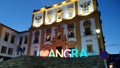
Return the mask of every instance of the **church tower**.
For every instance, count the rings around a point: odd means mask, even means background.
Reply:
[[[67,49],[71,49],[76,48],[79,50],[80,50],[83,48],[87,51],[89,56],[95,55],[99,55],[99,52],[103,50],[105,50],[104,45],[104,38],[102,33],[102,29],[100,17],[100,11],[99,13],[98,8],[97,1],[95,0],[66,0],[58,4],[54,4],[54,5],[48,7],[44,7],[38,10],[34,10],[32,14],[32,24],[30,30],[29,43],[28,50],[27,54],[30,55],[36,55],[36,51],[39,50],[52,50],[50,49],[56,50],[56,49],[60,51],[63,49],[63,50]]]

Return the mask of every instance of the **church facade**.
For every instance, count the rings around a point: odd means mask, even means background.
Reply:
[[[0,51],[0,56],[6,56],[13,57],[20,56],[16,54],[17,47],[20,46],[22,49],[24,46],[25,50],[25,55],[36,56],[37,50],[49,50],[49,52],[52,48],[55,52],[56,49],[60,51],[63,49],[63,50],[67,49],[71,49],[75,48],[79,50],[80,50],[83,48],[88,52],[88,56],[99,55],[99,52],[103,50],[105,50],[103,32],[102,34],[102,29],[100,17],[100,13],[98,9],[97,0],[67,0],[57,4],[55,4],[51,6],[47,7],[46,6],[38,10],[34,10],[32,14],[32,24],[29,30],[28,31],[20,32],[14,30],[2,24],[0,24],[0,47],[1,53]],[[12,52],[9,54],[10,50]],[[11,48],[13,49],[10,49]]]

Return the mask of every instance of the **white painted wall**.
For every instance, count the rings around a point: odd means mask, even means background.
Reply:
[[[40,34],[38,38],[39,38],[39,39],[39,43],[34,43],[34,39],[35,39],[34,35],[37,30],[35,30],[34,32],[33,30],[32,37],[32,42],[30,43],[32,43],[31,47],[30,51],[31,49],[30,54],[32,57],[34,55],[34,51],[37,50],[35,51],[40,50],[40,45],[41,41],[40,40],[42,40],[41,36],[42,32],[41,30],[38,30]]]
[[[23,38],[21,46],[20,44],[21,48],[25,47],[25,49],[24,55],[27,55],[27,52],[29,40],[29,32],[26,32],[19,35],[19,38],[20,39],[20,37],[24,37]],[[28,36],[28,39],[27,44],[24,44],[25,38],[25,36]],[[19,43],[20,42],[16,43],[19,44]],[[19,41],[20,41],[20,40],[19,40]]]
[[[7,48],[6,54],[4,54],[3,55],[0,51],[0,55],[2,56],[13,57],[17,56],[16,55],[16,48],[18,40],[19,35],[18,34],[18,33],[5,27],[3,27],[2,34],[0,40],[0,50],[1,50],[2,45],[3,46],[6,46]],[[9,34],[8,42],[6,42],[4,41],[5,33],[8,32]],[[10,42],[11,38],[11,35],[15,35],[16,37],[14,43],[14,44]],[[8,50],[9,48],[13,48],[13,54],[12,55],[8,55],[7,52],[8,54]]]
[[[87,15],[94,11],[93,2],[93,0],[78,0],[78,15],[83,15],[81,16]],[[91,1],[91,2],[89,6],[89,11],[87,12],[83,12],[83,8],[80,7],[81,4],[85,2],[89,2],[87,1]]]
[[[96,33],[95,19],[93,18],[89,19],[91,22],[91,27],[92,35],[89,35],[85,36],[84,33],[85,32],[84,28],[83,23],[85,20],[80,21],[80,28],[81,38],[81,42],[82,48],[86,49],[87,51],[87,45],[92,44],[93,46],[93,52],[92,53],[88,53],[88,55],[98,55],[99,53],[99,49],[98,45],[99,47],[98,43],[98,39]],[[86,42],[86,40],[93,40],[90,42]]]

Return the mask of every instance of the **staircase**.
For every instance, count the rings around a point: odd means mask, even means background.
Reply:
[[[77,58],[43,58],[39,57],[27,56],[21,56],[19,57],[5,61],[1,63],[0,64],[0,68],[105,68],[104,65],[104,61],[97,56],[86,57],[88,58],[84,57],[80,58],[81,57]]]

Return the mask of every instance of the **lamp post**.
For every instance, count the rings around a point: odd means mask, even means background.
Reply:
[[[113,68],[115,66],[111,63],[109,66],[109,68]]]
[[[98,38],[99,51],[102,51],[100,39],[100,29],[96,29],[97,38]],[[105,68],[107,68],[107,63],[105,59],[104,58]]]
[[[96,29],[97,37],[98,39],[99,51],[101,51],[101,47],[100,38],[100,29]]]

